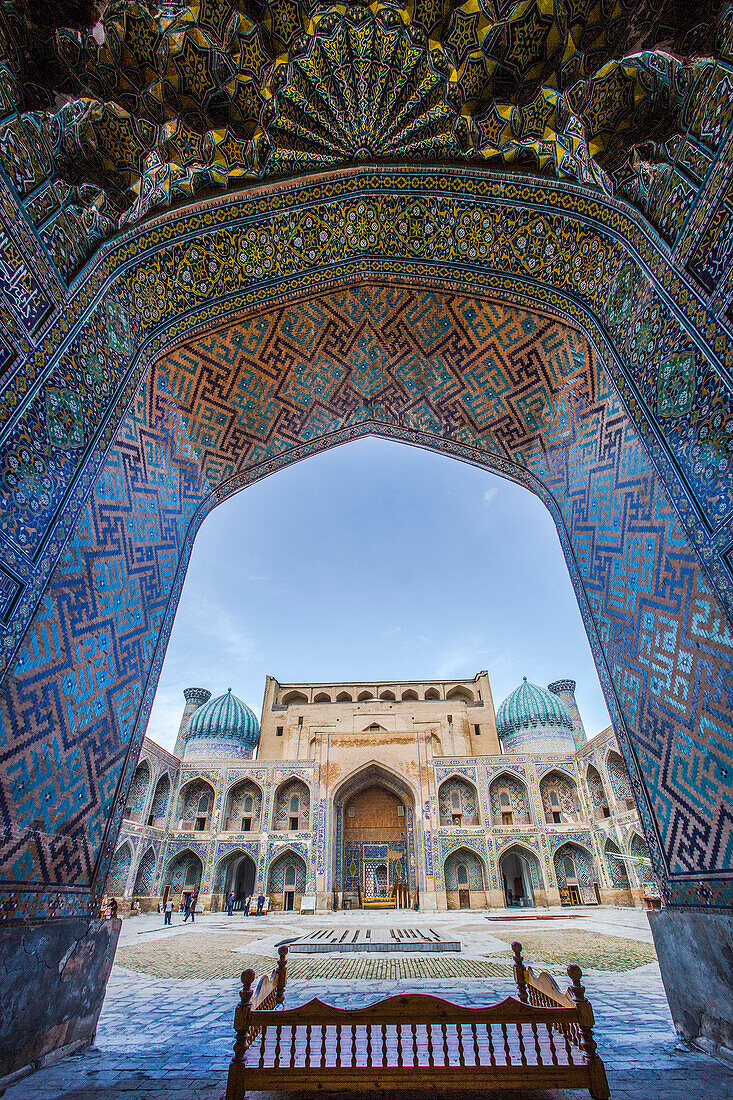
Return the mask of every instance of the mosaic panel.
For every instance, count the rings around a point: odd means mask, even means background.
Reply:
[[[120,896],[124,894],[131,866],[132,852],[129,844],[125,841],[115,854],[111,864],[106,886],[107,893],[111,896]]]
[[[310,813],[310,791],[307,785],[300,780],[294,779],[278,788],[276,794],[273,826],[274,830],[289,830],[289,824],[291,816],[299,816],[299,829],[309,829]]]
[[[171,783],[169,775],[166,773],[159,778],[156,785],[150,809],[150,815],[154,818],[161,818],[166,815],[171,792]]]
[[[539,787],[542,805],[546,821],[552,821],[553,811],[561,812],[564,820],[568,819],[573,820],[577,819],[579,812],[576,783],[557,771],[553,771],[543,776],[540,782]],[[552,791],[556,796],[556,801],[552,797]]]
[[[148,762],[143,759],[136,769],[133,778],[127,797],[126,812],[143,812],[149,791],[151,779],[150,768]]]
[[[630,884],[625,865],[620,857],[621,853],[617,845],[610,839],[605,842],[604,850],[605,862],[611,884],[613,888],[622,889],[630,889]]]
[[[617,754],[612,752],[608,755],[606,763],[611,784],[616,798],[620,800],[633,799],[633,794],[631,787],[628,771],[622,759]]]
[[[591,886],[598,878],[594,860],[590,853],[586,850],[573,844],[565,844],[558,848],[554,855],[553,860],[558,887],[566,887],[568,875],[565,861],[569,859],[573,861],[577,881],[579,886]]]
[[[460,849],[451,853],[445,861],[444,870],[445,890],[450,891],[457,891],[462,888],[467,888],[473,891],[484,891],[485,887],[483,868],[481,861],[477,855],[465,849]],[[463,868],[463,873],[459,873],[459,868]]]
[[[594,765],[589,765],[586,774],[586,783],[588,790],[592,807],[595,809],[601,810],[604,806],[609,808],[608,798],[599,772]]]
[[[201,859],[193,852],[186,850],[173,858],[169,863],[165,875],[165,884],[170,885],[172,894],[180,894],[184,888],[191,888],[195,892],[199,889],[203,870]]]
[[[494,779],[489,788],[489,796],[492,815],[500,821],[502,812],[511,811],[516,815],[516,819],[522,819],[529,816],[529,798],[527,788],[521,780],[507,773],[503,773]],[[502,794],[508,795],[508,806],[502,802]]]
[[[644,840],[634,833],[629,841],[629,854],[638,859],[645,862],[635,864],[635,871],[641,885],[652,884],[656,889],[656,880],[652,870],[648,863],[650,856],[649,850]]]
[[[133,896],[148,897],[154,895],[155,891],[154,886],[155,882],[156,856],[155,852],[152,848],[148,848],[142,857],[137,870],[133,888]]]
[[[553,383],[547,382],[559,419],[543,419],[534,442],[527,440],[525,419],[516,430],[518,444],[494,429],[492,420],[479,423],[463,420],[453,437],[432,440],[448,453],[471,452],[471,441],[494,433],[499,441],[497,455],[504,446],[507,453],[524,453],[527,470],[536,472],[567,503],[554,513],[563,523],[566,552],[572,557],[575,553],[574,578],[579,588],[584,588],[589,602],[583,607],[598,649],[602,646],[621,700],[622,714],[615,715],[622,739],[625,725],[643,744],[624,745],[633,764],[633,751],[637,752],[647,783],[663,843],[655,858],[665,857],[675,874],[696,873],[701,864],[711,872],[729,866],[729,856],[720,840],[728,835],[723,824],[726,818],[725,794],[717,777],[718,760],[725,762],[725,731],[729,722],[730,700],[720,659],[721,652],[729,661],[730,639],[719,627],[714,593],[699,571],[697,559],[690,548],[653,471],[603,374],[598,385],[592,376],[586,390],[592,404],[567,402]],[[89,812],[70,816],[68,802],[53,830],[35,830],[41,841],[32,840],[23,823],[37,819],[29,803],[19,817],[21,837],[14,844],[13,860],[19,866],[23,858],[49,869],[42,872],[53,879],[79,883],[90,882],[111,808],[110,796],[117,787],[112,776],[118,776],[126,759],[130,777],[134,768],[135,748],[132,733],[139,702],[135,697],[135,683],[145,681],[146,653],[153,652],[158,624],[152,614],[148,637],[135,633],[132,650],[139,654],[140,680],[136,671],[125,680],[125,697],[118,702],[113,685],[123,682],[118,669],[105,667],[102,688],[81,720],[74,714],[74,736],[82,739],[92,735],[105,741],[94,770],[95,789],[88,793]],[[713,459],[726,435],[697,437],[705,418],[716,433],[726,425],[725,410],[718,398],[721,392],[712,363],[717,353],[725,354],[724,346],[717,341],[714,326],[696,304],[696,322],[701,338],[709,339],[708,349],[715,349],[709,361],[700,355],[695,367],[695,407],[665,421],[664,431],[672,453],[679,446],[679,461],[684,466],[683,451],[693,460],[689,470],[692,497],[675,499],[679,514],[686,524],[708,526],[702,543],[712,547],[710,531],[726,517],[724,477]],[[693,306],[679,302],[674,308],[655,313],[654,292],[638,267],[632,275],[625,275],[608,301],[607,327],[632,374],[647,408],[655,409],[658,395],[645,355],[657,362],[666,360],[673,344],[680,341],[679,321],[683,311]],[[11,710],[21,715],[24,705],[39,714],[41,709],[25,698],[24,692],[40,691],[40,687],[29,688],[31,666],[35,677],[49,675],[48,646],[44,650],[43,638],[57,631],[65,616],[54,607],[23,655],[28,658],[28,666],[16,665]],[[60,495],[68,489],[70,475],[77,467],[74,460],[55,472],[50,489],[41,483],[47,474],[36,470],[39,480],[33,496],[43,514],[43,522],[29,525],[33,540],[48,533]],[[614,482],[609,500],[627,500],[621,520],[604,503],[602,513],[612,519],[603,530],[604,547],[583,553],[583,538],[588,515],[595,531],[599,522],[595,509],[601,500],[602,474],[608,482],[610,469]],[[437,411],[427,402],[418,402],[416,409],[428,408],[432,425],[451,427],[450,408],[481,411],[469,387],[465,400],[449,398]],[[344,403],[334,423],[343,423],[345,416],[363,419],[353,427],[353,436],[376,425],[375,408],[358,401]],[[300,415],[297,433],[292,429],[297,413],[291,409],[290,420],[283,421],[288,431],[278,443],[279,448],[287,447],[287,439],[302,440],[305,430],[315,442],[319,439],[314,408],[305,423]],[[527,257],[515,239],[513,252],[506,229],[517,212],[510,209],[502,214],[504,224],[498,232],[518,266],[507,270],[527,272]],[[415,416],[403,402],[390,425],[379,430],[408,440],[413,432],[428,430],[408,427],[406,416]],[[594,454],[603,456],[595,472],[589,477],[587,465],[588,429],[594,422],[600,443]],[[240,289],[242,275],[232,270],[224,273],[212,291]],[[647,439],[648,452],[659,469],[669,475],[668,453]],[[699,395],[710,394],[720,407],[721,423],[716,428],[713,422],[718,413],[702,412]],[[141,408],[147,420],[145,432],[155,434],[156,415],[164,409],[162,398],[158,409],[150,413],[155,403]],[[82,592],[85,567],[94,555],[89,551],[81,555],[73,582]],[[13,789],[7,803],[15,811],[24,789],[22,778],[13,773]],[[163,310],[175,310],[177,291],[172,288],[167,268]],[[543,284],[549,288],[566,277],[550,265],[543,268]],[[189,459],[205,445],[203,432],[195,443],[179,434],[178,439],[188,450]],[[628,634],[628,621],[622,626],[618,608],[629,600],[634,631]],[[122,462],[121,502],[132,499],[126,477],[131,465]],[[444,235],[431,260],[449,254],[453,243]],[[170,423],[159,433],[170,478],[168,440]],[[577,294],[589,295],[588,269],[583,269],[586,277],[578,280]],[[682,428],[686,432],[692,425],[694,438],[691,443],[682,443]],[[525,414],[526,395],[517,396],[515,408]],[[608,571],[601,571],[598,564],[602,558],[617,563]],[[655,837],[647,806],[642,805],[651,839]],[[201,498],[201,483],[195,476],[194,507]],[[106,837],[104,859],[110,860],[113,837]],[[92,513],[89,528],[97,536],[102,529]],[[720,587],[712,555],[707,558],[710,573]],[[203,456],[210,472],[215,471],[214,453]],[[651,256],[650,247],[639,238],[639,254]],[[556,298],[556,303],[573,316],[568,300]],[[578,494],[586,493],[583,515],[577,507]],[[96,412],[85,405],[90,425],[97,422]],[[529,281],[515,281],[516,290],[529,291]],[[490,272],[499,253],[492,252],[485,267]],[[68,523],[74,511],[71,505],[63,513],[62,523]],[[599,219],[603,210],[596,204],[588,217]],[[173,546],[177,560],[185,560],[186,550]],[[104,717],[93,727],[97,701]],[[39,738],[50,738],[51,716]],[[136,336],[146,318],[135,315]],[[661,754],[660,745],[670,742],[677,747]],[[45,396],[37,424],[45,423]],[[231,470],[232,464],[217,458],[221,470]],[[567,192],[567,203],[576,204],[582,200]],[[74,790],[74,776],[63,777],[70,780],[64,789]],[[425,192],[429,191],[427,176],[419,182]],[[85,301],[83,289],[77,296],[80,309]],[[635,419],[638,409],[631,400],[628,405]],[[385,416],[390,410],[389,402],[380,402]],[[125,244],[131,257],[135,246],[131,240]],[[597,316],[604,316],[597,299],[594,306]],[[43,856],[32,847],[39,842],[44,847]],[[166,258],[159,255],[160,270],[165,270]],[[696,747],[691,758],[688,749],[690,738]],[[665,287],[673,285],[658,269]],[[128,592],[126,576],[118,591]],[[28,601],[18,610],[25,614],[31,605]],[[574,278],[575,267],[570,263],[568,279]],[[300,262],[288,244],[295,267]],[[150,459],[152,447],[145,445],[145,456]],[[610,252],[604,252],[603,264],[610,262]],[[493,468],[501,468],[499,460],[490,459]],[[70,720],[61,715],[59,729]],[[34,484],[31,462],[28,485]],[[126,714],[132,718],[132,723],[118,719]],[[589,252],[597,257],[598,249],[594,252],[588,237]],[[185,273],[186,266],[179,264],[175,271]],[[275,237],[280,258],[285,254]],[[170,589],[160,597],[163,607]],[[430,274],[441,277],[437,265]],[[673,353],[687,355],[687,347]],[[53,497],[47,508],[43,497]],[[94,607],[95,598],[83,597]],[[113,381],[116,392],[121,375]],[[143,618],[150,606],[146,598]],[[578,362],[571,352],[568,362]],[[14,722],[5,714],[11,730]],[[577,254],[582,265],[582,246]],[[166,416],[171,412],[169,395]],[[374,391],[371,382],[366,395]],[[655,545],[649,543],[650,531]],[[52,676],[60,673],[54,666]],[[146,469],[141,461],[137,469]],[[636,583],[641,576],[642,588]]]
[[[307,871],[305,861],[296,853],[288,851],[279,856],[269,867],[267,891],[268,894],[282,894],[285,886],[295,886],[295,894],[304,894],[306,890]]]
[[[461,825],[479,824],[477,809],[477,797],[475,789],[472,785],[458,778],[451,778],[444,781],[438,790],[439,816],[441,825],[450,825],[455,814],[461,814]]]
[[[215,794],[213,788],[205,780],[197,779],[186,784],[182,789],[179,797],[178,816],[185,821],[192,821],[198,816],[205,816],[209,819],[214,806]]]
[[[251,831],[259,831],[261,821],[262,793],[259,787],[250,780],[244,780],[231,788],[227,796],[225,817],[231,828],[237,824],[241,827],[242,819],[246,816],[251,818]]]

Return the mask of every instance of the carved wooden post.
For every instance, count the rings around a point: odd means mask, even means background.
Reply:
[[[579,1045],[584,1054],[589,1071],[589,1091],[594,1100],[608,1100],[610,1094],[604,1065],[597,1053],[597,1046],[593,1035],[594,1015],[592,1006],[585,996],[585,988],[581,983],[582,973],[578,964],[572,964],[566,969],[572,983],[568,991],[576,1006],[581,1037]]]
[[[518,988],[519,998],[522,1003],[528,1003],[528,998],[524,967],[522,955],[522,944],[516,941],[511,944],[514,956],[514,974],[516,983]]]
[[[233,1063],[242,1063],[248,1046],[248,1037],[250,1026],[252,991],[252,984],[255,978],[255,972],[251,969],[246,969],[241,976],[243,989],[240,994],[240,1003],[237,1007],[235,1014],[235,1029],[237,1033],[234,1045],[234,1052]]]
[[[284,944],[279,947],[279,960],[277,970],[276,1005],[283,1005],[285,997],[285,989],[287,973],[287,962],[288,946]]]

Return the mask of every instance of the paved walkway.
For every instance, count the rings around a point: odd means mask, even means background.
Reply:
[[[232,1019],[239,989],[233,979],[162,978],[116,966],[110,981],[95,1046],[84,1054],[63,1060],[10,1088],[4,1096],[9,1100],[221,1100],[233,1039]],[[586,987],[596,1013],[599,1052],[605,1061],[614,1100],[726,1100],[733,1097],[733,1069],[676,1042],[656,962],[619,973],[586,969]],[[506,941],[541,932],[583,929],[648,944],[650,935],[644,914],[620,910],[595,910],[578,920],[555,922],[489,922],[477,914],[368,914],[368,920],[434,928],[462,942],[464,957],[506,958]],[[245,923],[242,918],[210,917],[197,921],[196,934],[246,934],[245,952],[274,956],[276,941],[322,925],[347,927],[360,924],[365,916],[356,913],[289,919],[279,915]],[[402,982],[330,979],[288,982],[288,1006],[316,996],[336,1004],[356,1007],[405,989]],[[410,980],[410,987],[466,1004],[490,1003],[516,990],[510,977]],[[180,945],[181,960],[186,960],[186,941],[195,934],[191,927],[162,931],[159,917],[143,917],[124,922],[121,946],[145,942]],[[562,1100],[582,1096],[583,1092],[525,1091],[500,1094],[516,1100]],[[249,1093],[253,1100],[289,1095],[274,1093]]]

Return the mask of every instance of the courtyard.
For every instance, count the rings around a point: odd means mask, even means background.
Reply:
[[[87,1051],[52,1064],[7,1089],[8,1100],[221,1100],[234,1037],[233,1022],[241,969],[252,967],[258,975],[272,970],[279,943],[326,929],[349,931],[369,928],[374,939],[404,928],[461,943],[461,951],[439,953],[392,952],[289,954],[286,1007],[317,997],[340,1006],[357,1007],[405,990],[427,992],[468,1005],[491,1003],[516,992],[512,976],[510,943],[518,938],[525,946],[525,961],[548,970],[562,986],[566,964],[576,960],[583,968],[587,994],[595,1009],[598,1050],[606,1065],[612,1097],[627,1100],[688,1100],[692,1097],[733,1098],[733,1068],[681,1043],[673,1030],[645,913],[638,909],[588,908],[542,910],[540,916],[554,919],[522,919],[506,910],[417,913],[406,911],[348,912],[308,915],[273,913],[260,918],[208,913],[185,925],[177,913],[170,928],[164,928],[162,915],[148,914],[125,919],[94,1045]],[[557,1091],[502,1093],[529,1100],[561,1100],[584,1093]],[[250,1093],[255,1100],[287,1094]]]

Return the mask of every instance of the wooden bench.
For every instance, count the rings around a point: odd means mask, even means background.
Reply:
[[[242,975],[243,988],[235,1014],[236,1041],[226,1089],[226,1100],[243,1100],[247,1090],[395,1090],[427,1087],[456,1089],[587,1088],[594,1100],[607,1100],[609,1093],[604,1066],[597,1054],[593,1033],[594,1016],[590,1003],[586,1000],[579,966],[567,967],[572,984],[564,994],[546,972],[537,974],[523,964],[519,942],[513,945],[518,998],[509,997],[494,1005],[475,1008],[459,1006],[435,997],[419,994],[398,995],[361,1009],[339,1009],[315,999],[293,1009],[282,1009],[286,976],[287,946],[280,947],[280,963],[269,979],[269,995],[276,991],[276,1004],[264,1007],[258,997],[263,981],[253,993],[254,972],[246,969]]]

